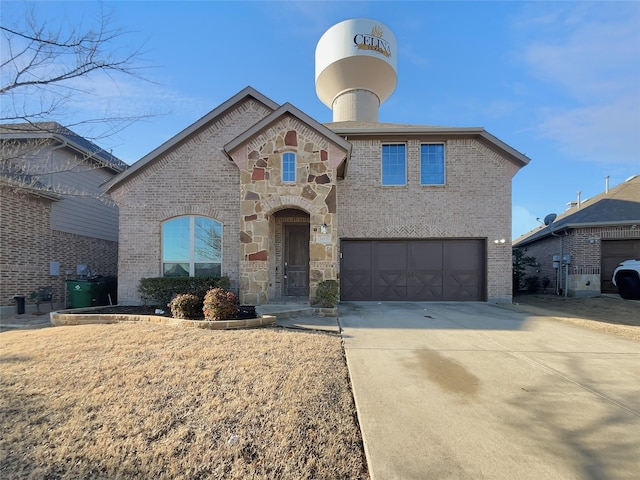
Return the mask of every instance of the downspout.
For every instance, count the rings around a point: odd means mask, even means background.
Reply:
[[[559,238],[560,246],[560,250],[558,270],[556,276],[556,295],[560,295],[560,289],[562,285],[562,279],[563,273],[562,275],[563,259],[563,239],[561,235],[556,234],[549,225],[551,235]],[[566,287],[564,290],[566,296]]]

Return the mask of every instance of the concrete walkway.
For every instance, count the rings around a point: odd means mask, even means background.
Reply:
[[[0,318],[0,332],[9,330],[22,329],[34,329],[47,327],[51,326],[49,313],[51,308],[42,307],[41,305],[40,312],[30,311],[26,313],[18,315],[17,313],[5,314]]]
[[[372,480],[451,479],[637,479],[640,471],[640,343],[523,313],[516,309],[480,303],[363,303],[340,304],[340,320],[355,399]]]

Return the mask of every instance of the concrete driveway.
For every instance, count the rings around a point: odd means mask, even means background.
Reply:
[[[358,302],[341,304],[339,311],[348,365],[372,479],[376,480],[445,479],[640,479],[640,343],[527,314],[511,306],[498,306],[481,303],[382,303]]]

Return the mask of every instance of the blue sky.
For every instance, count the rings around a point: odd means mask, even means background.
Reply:
[[[513,180],[513,238],[539,226],[536,217],[544,218],[550,212],[561,213],[580,190],[582,201],[604,191],[606,175],[612,187],[640,172],[640,2],[459,2],[455,1],[261,2],[25,2],[3,1],[2,25],[21,23],[26,5],[32,5],[37,17],[55,25],[90,25],[102,10],[111,15],[112,25],[125,31],[118,48],[142,47],[145,83],[130,77],[95,75],[76,88],[91,91],[91,95],[74,94],[60,123],[117,115],[152,115],[97,143],[131,164],[248,85],[280,104],[288,101],[320,122],[331,122],[332,114],[315,95],[314,49],[322,34],[335,23],[353,17],[368,17],[381,21],[394,32],[398,45],[398,82],[395,92],[380,108],[379,121],[465,127],[482,127],[532,160]],[[104,125],[78,125],[77,133],[91,137],[101,136]]]

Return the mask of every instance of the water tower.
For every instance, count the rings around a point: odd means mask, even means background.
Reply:
[[[338,23],[325,32],[317,44],[315,57],[316,87],[317,95],[323,103],[333,110],[333,122],[350,121],[377,122],[379,106],[393,93],[397,82],[396,64],[397,54],[397,43],[394,35],[388,27],[375,20],[363,18],[355,18]]]

